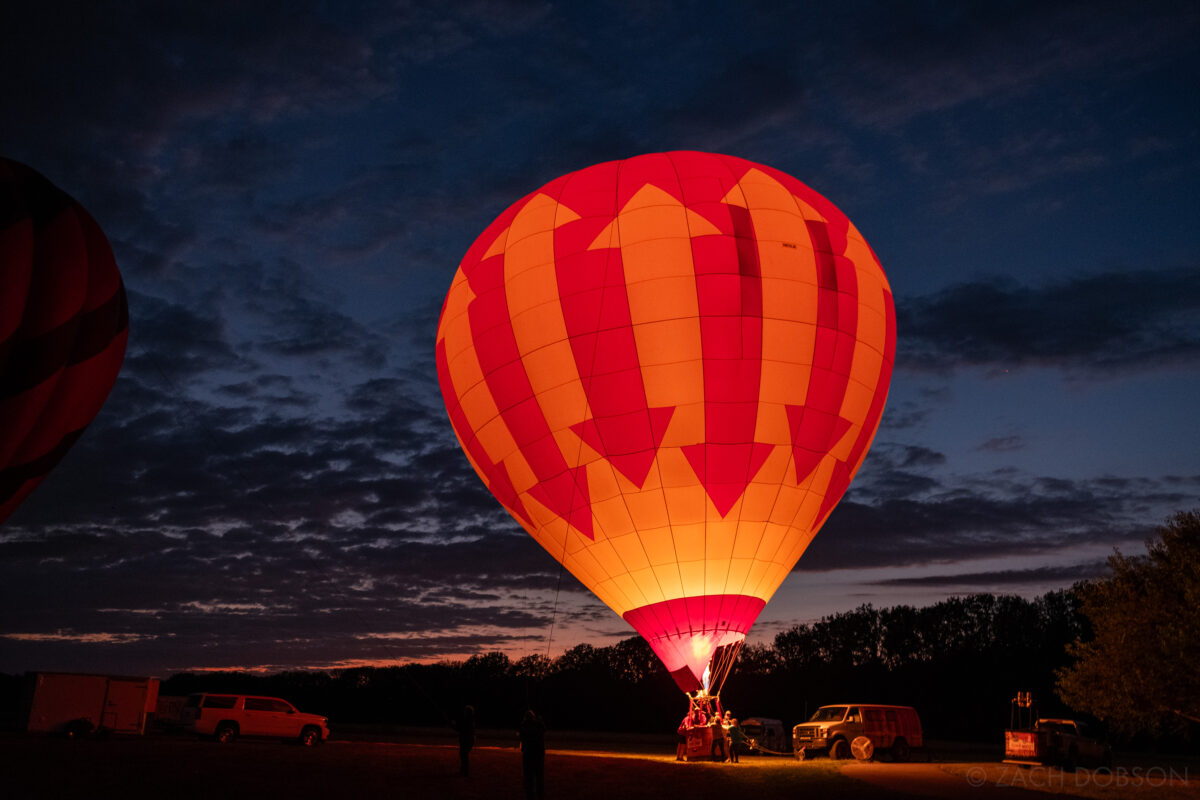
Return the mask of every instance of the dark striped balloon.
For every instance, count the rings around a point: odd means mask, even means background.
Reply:
[[[125,291],[110,245],[97,223],[79,204],[37,172],[18,162],[0,158],[0,524],[5,520],[67,452],[101,408],[114,383],[123,360],[128,334],[128,309]]]

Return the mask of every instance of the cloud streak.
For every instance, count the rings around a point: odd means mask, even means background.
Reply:
[[[1025,367],[1049,367],[1096,378],[1110,374],[1195,364],[1200,357],[1200,267],[1149,271],[1111,272],[1057,281],[1043,286],[1029,286],[1004,278],[954,285],[930,295],[900,301],[897,311],[900,339],[897,360],[905,368],[941,371],[978,366],[992,371]]]

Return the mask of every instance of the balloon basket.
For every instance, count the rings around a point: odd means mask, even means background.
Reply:
[[[685,760],[690,761],[704,760],[709,761],[712,757],[712,729],[706,726],[691,729],[687,733],[687,746]]]

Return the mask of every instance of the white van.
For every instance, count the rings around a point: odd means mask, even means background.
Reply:
[[[845,704],[820,707],[807,722],[795,726],[793,730],[793,753],[800,760],[825,751],[832,759],[843,759],[851,756],[851,745],[862,736],[868,741],[867,752],[887,752],[894,761],[905,761],[910,757],[912,749],[923,747],[923,733],[918,714],[913,707],[867,704]]]

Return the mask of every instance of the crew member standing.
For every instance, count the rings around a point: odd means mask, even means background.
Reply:
[[[455,725],[458,733],[460,760],[460,775],[466,777],[469,773],[469,758],[470,752],[475,742],[475,712],[473,706],[465,705]]]
[[[729,757],[732,763],[738,763],[739,759],[739,752],[744,749],[747,738],[738,721],[735,717],[731,722],[729,729],[730,738],[729,745]]]
[[[713,761],[725,762],[726,758],[725,735],[722,718],[719,713],[715,713],[710,723],[710,728],[712,735],[711,756]],[[721,756],[718,758],[718,751]]]
[[[689,710],[678,726],[677,731],[677,742],[676,761],[684,761],[687,754],[687,747],[688,731],[691,725],[692,712]]]
[[[541,718],[531,709],[525,713],[518,730],[521,745],[525,796],[526,800],[544,800],[545,725]]]

